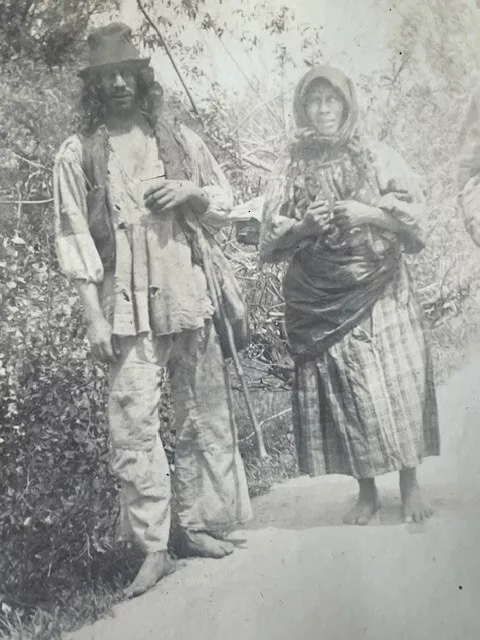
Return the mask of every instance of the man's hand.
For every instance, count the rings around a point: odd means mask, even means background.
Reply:
[[[157,182],[148,188],[144,195],[145,204],[153,213],[158,214],[167,213],[176,207],[183,204],[193,198],[202,198],[202,192],[199,186],[190,181],[168,180],[164,179]]]
[[[119,347],[114,345],[112,339],[112,331],[111,326],[103,316],[96,316],[87,323],[87,334],[92,350],[94,357],[102,362],[111,363],[115,363],[120,355]]]

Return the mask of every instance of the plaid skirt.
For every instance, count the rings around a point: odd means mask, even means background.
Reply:
[[[436,396],[430,353],[422,322],[422,311],[413,292],[407,267],[403,264],[394,281],[390,284],[365,319],[342,339],[315,359],[297,364],[293,394],[293,422],[301,472],[313,475],[342,474],[360,478],[370,478],[406,467],[417,467],[425,456],[440,455],[440,442]]]

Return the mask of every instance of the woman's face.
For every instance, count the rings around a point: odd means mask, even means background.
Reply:
[[[337,133],[343,121],[345,107],[343,101],[328,82],[321,81],[316,83],[307,91],[305,107],[308,118],[320,135],[325,136],[331,136]]]

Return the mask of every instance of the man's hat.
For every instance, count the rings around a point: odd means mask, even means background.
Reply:
[[[83,78],[96,71],[98,71],[111,65],[126,64],[139,67],[148,65],[151,58],[141,58],[139,52],[132,42],[132,31],[128,26],[120,22],[113,22],[106,26],[92,31],[87,40],[90,51],[90,62],[88,66],[80,71],[78,75]]]

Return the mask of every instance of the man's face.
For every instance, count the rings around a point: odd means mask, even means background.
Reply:
[[[321,136],[330,136],[336,134],[342,123],[345,109],[343,101],[328,82],[318,82],[308,92],[306,98],[306,105],[305,109],[310,121]]]
[[[114,115],[118,117],[130,115],[136,106],[137,90],[137,84],[135,75],[131,69],[120,67],[111,67],[110,69],[102,71],[100,75],[100,82],[105,97],[107,114]]]

